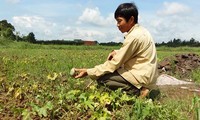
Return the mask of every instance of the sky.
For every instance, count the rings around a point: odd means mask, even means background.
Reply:
[[[15,32],[17,32],[22,36],[26,35],[32,31],[35,35],[36,40],[72,40],[77,39],[98,41],[99,43],[106,42],[123,42],[124,35],[118,29],[114,17],[114,13],[116,9],[121,3],[128,2],[133,2],[137,5],[139,12],[139,24],[149,30],[153,37],[155,42],[159,43],[163,42],[167,42],[176,38],[183,40],[190,40],[192,37],[196,40],[200,41],[200,6],[200,0],[0,0],[0,20],[6,20],[10,23],[15,27]]]

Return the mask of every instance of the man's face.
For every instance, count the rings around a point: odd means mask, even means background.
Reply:
[[[118,17],[116,18],[118,30],[119,29],[122,33],[127,32],[131,29],[134,24],[133,25],[133,21],[131,17],[128,22],[124,19],[126,18],[120,17]]]

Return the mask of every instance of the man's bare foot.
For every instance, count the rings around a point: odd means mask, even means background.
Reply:
[[[143,98],[147,97],[148,93],[149,95],[150,90],[148,88],[142,87],[140,91],[140,95],[139,98]]]

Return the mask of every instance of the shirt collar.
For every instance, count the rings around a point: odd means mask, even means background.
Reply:
[[[139,24],[135,24],[127,33],[124,37],[125,39],[137,26],[138,28]]]

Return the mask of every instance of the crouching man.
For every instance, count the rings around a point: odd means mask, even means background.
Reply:
[[[138,9],[134,3],[124,3],[119,5],[115,12],[114,16],[117,22],[117,26],[119,30],[123,33],[127,33],[124,38],[124,42],[120,49],[112,51],[108,56],[107,60],[102,64],[98,65],[93,68],[85,69],[87,68],[78,69],[80,68],[75,68],[75,71],[79,73],[74,78],[80,78],[84,77],[88,75],[91,79],[96,79],[99,84],[104,85],[113,90],[120,88],[125,91],[131,94],[137,95],[143,98],[147,96],[150,90],[155,84],[157,77],[157,55],[155,45],[152,37],[150,33],[143,27],[138,24]]]

